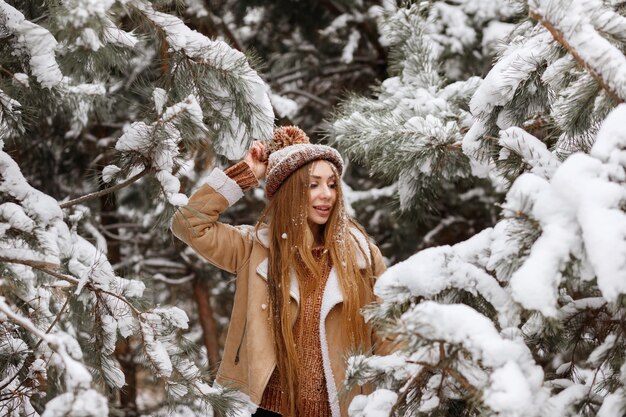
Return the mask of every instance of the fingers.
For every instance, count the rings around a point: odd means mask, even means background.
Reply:
[[[256,160],[261,161],[265,152],[265,145],[260,141],[253,141],[251,146],[250,149],[250,153],[252,157]]]
[[[251,148],[250,149],[251,153],[252,151],[252,156],[254,156],[254,159],[259,159],[259,158],[261,155],[261,151],[259,148],[259,144],[257,143],[253,143]]]
[[[254,141],[252,145],[252,148],[257,150],[257,152],[261,154],[262,153],[265,151],[265,145],[260,141]]]
[[[266,146],[264,141],[259,141],[257,142],[258,148],[258,157],[261,162],[265,163],[267,162],[267,158],[268,156],[266,152]]]

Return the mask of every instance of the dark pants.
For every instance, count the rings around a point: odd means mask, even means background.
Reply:
[[[251,416],[255,417],[281,417],[281,415],[261,408],[258,408],[256,412]]]

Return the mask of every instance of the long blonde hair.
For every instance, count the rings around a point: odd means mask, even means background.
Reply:
[[[314,237],[307,223],[310,175],[314,161],[297,170],[286,179],[266,207],[257,225],[257,231],[267,219],[269,231],[269,262],[268,277],[271,320],[279,375],[283,392],[288,393],[286,409],[281,411],[284,416],[295,417],[298,406],[296,400],[299,387],[299,373],[292,326],[293,319],[290,307],[290,271],[295,270],[297,276],[302,277],[307,271],[313,271],[318,277],[321,272],[319,264],[313,256],[311,250],[314,244]],[[345,212],[340,181],[336,168],[331,164],[335,173],[337,184],[337,198],[323,231],[324,245],[336,270],[344,298],[343,303],[343,325],[347,332],[351,344],[355,347],[369,338],[369,329],[359,312],[362,307],[373,300],[373,274],[371,265],[364,251],[351,235],[350,226],[356,227],[367,238],[362,228],[352,219]],[[359,252],[367,261],[367,267],[362,271],[357,262]]]

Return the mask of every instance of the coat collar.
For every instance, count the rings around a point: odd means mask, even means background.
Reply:
[[[264,227],[259,229],[255,235],[256,238],[259,243],[264,247],[268,249],[269,249],[269,231],[268,227]]]
[[[357,266],[362,269],[366,268],[371,255],[366,236],[361,231],[355,227],[350,227],[350,233],[358,245],[361,250],[357,252]],[[269,248],[269,229],[265,227],[258,230],[256,234],[256,239],[261,245],[267,249]],[[265,267],[265,279],[267,276],[267,264]]]
[[[343,295],[335,266],[333,266],[330,272],[323,294],[321,313],[323,319],[333,307],[343,301]],[[361,250],[357,252],[357,266],[362,269],[367,267],[367,260],[371,259],[370,251],[366,236],[353,226],[350,230],[351,235],[355,240]],[[290,296],[299,304],[300,300],[299,295],[299,285],[294,271],[292,271],[290,282]],[[256,234],[257,239],[265,248],[269,248],[269,229],[265,228],[259,230]],[[267,257],[256,267],[256,272],[267,282],[269,260]]]
[[[292,269],[290,276],[290,296],[299,304],[300,299],[299,298],[299,286],[298,281],[293,270]],[[268,280],[268,269],[269,261],[267,257],[264,260],[260,262],[255,271],[266,281]]]

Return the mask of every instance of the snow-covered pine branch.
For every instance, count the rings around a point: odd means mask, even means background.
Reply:
[[[392,306],[397,303],[415,302],[421,299],[433,299],[450,289],[462,290],[475,296],[480,296],[494,308],[497,314],[495,318],[501,328],[516,326],[520,321],[518,308],[514,303],[510,295],[501,288],[499,282],[484,270],[484,265],[476,264],[476,251],[483,252],[489,249],[479,246],[490,240],[490,230],[488,229],[468,240],[452,247],[447,246],[425,249],[407,260],[395,265],[390,271],[377,280],[375,292],[382,302],[373,312],[391,310]],[[383,319],[387,314],[383,314],[379,319]]]
[[[156,11],[150,3],[144,0],[133,0],[127,3],[147,19],[163,33],[168,47],[172,54],[180,53],[184,56],[180,60],[172,59],[171,68],[172,82],[185,94],[194,94],[198,96],[201,108],[205,113],[204,117],[212,121],[209,125],[212,142],[218,152],[231,159],[241,158],[251,138],[263,139],[271,136],[274,114],[269,98],[269,89],[256,72],[251,68],[245,55],[219,40],[214,41],[187,26],[176,16]]]
[[[6,302],[4,297],[0,296],[0,315],[4,316],[1,327],[5,330],[9,330],[6,326],[5,321],[9,321],[21,327],[23,331],[38,338],[49,350],[43,349],[37,353],[42,355],[36,363],[30,357],[28,365],[32,371],[39,370],[43,362],[51,362],[52,366],[58,368],[58,372],[62,375],[66,392],[49,400],[42,416],[71,415],[86,415],[96,417],[108,417],[108,407],[106,398],[92,386],[92,377],[88,369],[82,362],[82,353],[75,339],[65,332],[57,332],[50,334],[42,330],[28,318],[14,311]],[[4,384],[2,391],[2,409],[14,415],[28,415],[33,413],[34,409],[31,399],[33,392],[28,388],[22,386],[24,382],[19,379],[14,379]],[[14,331],[14,333],[22,333],[24,340],[31,339],[22,332]]]
[[[179,192],[181,182],[172,173],[176,160],[179,155],[179,147],[182,137],[179,127],[186,122],[190,124],[197,130],[206,133],[208,129],[203,122],[202,111],[195,95],[190,95],[180,102],[168,107],[164,111],[163,107],[167,99],[165,90],[157,88],[153,93],[158,119],[149,125],[143,122],[135,122],[126,128],[123,135],[118,139],[115,147],[121,154],[121,159],[135,160],[135,168],[144,169],[153,169],[167,199],[172,206],[183,206],[187,204],[187,198]],[[109,182],[114,173],[121,172],[121,168],[114,165],[108,165],[103,172]]]
[[[396,184],[389,185],[381,188],[371,189],[363,191],[354,191],[347,183],[343,182],[342,186],[344,197],[345,206],[348,214],[354,216],[355,212],[354,204],[370,200],[376,200],[380,198],[389,198],[395,195],[397,188]]]
[[[537,220],[542,231],[530,251],[528,258],[511,278],[512,296],[527,309],[537,309],[545,315],[554,315],[559,285],[566,267],[574,259],[581,263],[580,269],[587,272],[583,279],[597,279],[597,285],[603,296],[608,302],[616,302],[620,294],[626,293],[626,277],[624,268],[626,257],[626,215],[622,209],[626,196],[624,189],[624,164],[607,155],[623,154],[625,135],[616,128],[626,115],[626,108],[622,105],[609,115],[603,125],[590,155],[578,153],[565,160],[555,172],[549,183],[530,174],[522,175],[513,185],[510,195],[531,196],[534,203],[527,214]],[[606,158],[604,161],[595,156],[599,153]]]
[[[394,76],[385,80],[375,93],[376,98],[354,97],[343,103],[328,130],[330,138],[351,157],[367,166],[373,174],[392,182],[398,182],[398,195],[401,209],[405,210],[422,202],[426,211],[434,209],[427,204],[438,194],[434,185],[442,179],[452,182],[468,177],[470,173],[469,161],[461,151],[460,144],[463,130],[469,126],[467,102],[479,84],[478,77],[446,85],[446,81],[438,73],[437,64],[442,51],[427,32],[429,23],[420,16],[423,6],[414,5],[407,9],[399,7],[381,23],[386,41],[392,48],[396,61],[393,65]]]
[[[36,78],[39,87],[53,91],[61,96],[55,98],[62,101],[64,106],[71,107],[73,112],[72,125],[66,133],[66,137],[76,137],[86,126],[89,113],[93,111],[93,101],[106,93],[105,86],[97,78],[90,82],[84,82],[82,77],[74,77],[63,74],[61,68],[62,61],[57,58],[59,51],[72,52],[77,48],[84,47],[97,51],[103,45],[94,29],[84,25],[87,21],[98,18],[105,26],[102,37],[116,43],[131,47],[136,43],[133,36],[118,29],[105,15],[112,2],[82,4],[85,2],[66,2],[57,11],[60,25],[70,24],[77,32],[74,38],[58,40],[46,27],[31,22],[18,10],[3,1],[0,4],[0,18],[12,36],[11,40],[16,54],[24,66],[18,74],[21,81],[17,83],[17,90],[23,90],[19,93],[29,95],[32,91],[27,72]],[[128,36],[122,38],[122,33]]]
[[[620,122],[626,118],[626,105],[622,104],[606,117],[589,154],[575,153],[560,163],[534,138],[519,128],[510,128],[501,135],[502,144],[517,152],[536,170],[520,175],[509,190],[503,208],[503,217],[496,225],[459,244],[427,249],[392,267],[377,280],[375,291],[382,302],[368,307],[364,316],[378,325],[381,336],[396,347],[396,352],[386,356],[352,356],[348,373],[348,386],[374,382],[380,388],[386,415],[402,415],[408,411],[422,415],[446,409],[452,401],[465,401],[468,408],[488,415],[539,416],[551,413],[565,417],[572,410],[585,410],[585,416],[625,407],[623,372],[626,336],[619,326],[624,314],[623,300],[626,294],[626,214],[623,208],[626,201],[625,135]],[[354,401],[352,416],[361,416],[363,404],[378,404],[375,394]],[[535,361],[552,361],[546,373]],[[385,393],[389,390],[398,394],[394,399]],[[554,345],[557,336],[565,346]]]
[[[391,267],[375,284],[381,303],[368,307],[364,315],[380,329],[380,336],[398,350],[390,355],[356,355],[350,359],[348,388],[372,382],[380,389],[353,402],[350,414],[365,417],[374,408],[382,415],[507,415],[514,416],[623,414],[626,335],[623,331],[626,257],[624,137],[617,120],[626,120],[625,108],[599,83],[597,73],[602,72],[605,85],[620,83],[621,70],[606,71],[623,60],[622,5],[611,1],[580,0],[569,10],[570,1],[530,1],[554,17],[554,27],[529,18],[506,28],[507,36],[502,37],[496,62],[483,80],[470,78],[470,69],[480,58],[463,68],[461,82],[449,85],[434,68],[440,65],[451,75],[448,54],[465,49],[475,36],[489,43],[486,31],[479,36],[470,14],[433,1],[430,25],[405,25],[407,11],[387,2],[381,23],[381,39],[393,48],[395,73],[375,90],[375,99],[353,98],[346,102],[330,129],[330,136],[352,156],[377,175],[398,183],[401,196],[411,180],[423,187],[425,176],[406,179],[408,173],[429,172],[433,181],[427,186],[454,195],[447,178],[432,164],[416,157],[423,145],[417,134],[401,136],[408,131],[423,132],[433,126],[428,117],[437,119],[440,127],[453,123],[451,132],[463,136],[461,160],[452,169],[463,167],[473,174],[488,177],[500,190],[508,191],[495,224],[461,243],[422,250],[405,262]],[[486,340],[494,342],[487,360],[475,349]],[[460,2],[464,11],[480,5],[488,9],[496,2]],[[586,48],[597,40],[599,48],[578,56],[573,45]],[[601,51],[608,52],[586,67],[579,58],[584,55],[592,58]],[[422,209],[422,202],[405,200],[407,209]],[[424,105],[412,95],[426,88]],[[476,323],[487,333],[465,331]],[[465,33],[462,39],[446,39],[456,33]],[[460,218],[453,210],[446,218]],[[514,364],[496,358],[516,359]],[[490,28],[498,32],[496,20]],[[444,13],[448,21],[437,20]]]
[[[13,135],[16,135],[24,131],[24,128],[22,120],[22,114],[20,109],[21,104],[16,100],[7,95],[4,91],[0,90],[0,140],[7,138]]]
[[[535,363],[529,349],[524,343],[519,330],[514,327],[499,331],[488,318],[465,304],[444,304],[431,301],[424,301],[411,307],[392,324],[388,326],[396,336],[398,351],[388,356],[352,357],[348,376],[360,379],[360,383],[379,381],[383,374],[387,383],[382,385],[384,391],[389,388],[399,393],[392,409],[387,409],[387,414],[393,410],[398,415],[409,413],[428,415],[443,407],[450,399],[480,401],[494,413],[510,416],[536,416],[543,402],[535,400],[547,398],[547,391],[542,385],[543,371]],[[355,398],[354,403],[364,400]]]
[[[615,11],[616,5],[610,2],[579,0],[572,2],[553,0],[529,1],[531,20],[523,21],[511,34],[511,42],[503,49],[500,57],[472,98],[470,108],[475,121],[463,140],[463,151],[473,159],[473,164],[486,166],[487,173],[495,164],[511,178],[528,169],[522,162],[493,157],[499,153],[500,145],[492,139],[498,136],[498,131],[515,126],[527,128],[561,158],[578,151],[589,151],[601,122],[615,105],[623,100],[619,92],[624,84],[626,61],[623,53],[624,37],[615,33],[624,26],[624,17]]]
[[[24,16],[21,12],[5,2],[4,0],[0,0],[0,16],[2,20],[2,24],[12,33],[15,38],[15,45],[17,54],[22,54],[23,58],[28,60],[31,72],[42,86],[46,88],[51,88],[60,84],[63,80],[63,75],[56,60],[55,54],[55,50],[57,46],[57,40],[46,28],[26,20]]]
[[[463,151],[476,161],[487,165],[494,162],[490,160],[497,143],[489,139],[496,136],[498,130],[521,124],[546,108],[546,97],[545,88],[522,89],[522,87],[530,84],[537,85],[537,72],[542,69],[546,61],[556,54],[556,49],[549,34],[526,23],[517,28],[513,33],[514,37],[498,61],[489,72],[471,98],[470,108],[475,120],[470,129],[463,138]],[[475,174],[481,174],[476,169]]]
[[[598,32],[597,26],[607,34],[613,35],[617,31],[626,29],[626,19],[610,9],[600,0],[577,0],[565,2],[558,0],[530,0],[529,4],[531,16],[537,18],[576,60],[582,67],[586,69],[616,102],[623,102],[626,98],[626,58],[621,50],[613,45]]]
[[[102,290],[101,300],[108,304],[108,309],[119,319],[124,319],[128,311],[126,306],[107,294],[116,294],[118,298],[142,296],[143,284],[122,279],[114,275],[108,262],[101,262],[99,253],[93,246],[66,225],[59,205],[54,199],[31,187],[23,177],[17,165],[7,154],[0,150],[0,194],[14,202],[2,203],[2,234],[0,238],[0,255],[8,273],[4,276],[9,288],[16,288],[5,295],[13,302],[19,300],[32,308],[37,324],[30,323],[29,326],[39,326],[44,329],[27,327],[27,331],[37,331],[42,339],[64,336],[65,343],[71,343],[77,361],[84,361],[78,341],[52,322],[53,313],[73,295],[69,292],[54,290],[54,280],[49,280],[60,276],[59,268],[64,265],[70,274],[69,283],[74,285],[77,295],[84,286],[96,293]],[[28,360],[29,364],[45,353],[45,349],[41,351],[35,350]],[[101,352],[104,357],[110,358],[113,350],[109,343]],[[74,383],[67,380],[62,392],[72,392]],[[95,299],[83,294],[78,297],[87,305]],[[118,389],[124,384],[123,376],[115,378]],[[113,344],[116,338],[117,325],[113,325]],[[113,364],[110,369],[113,373],[122,373]],[[71,289],[65,281],[59,288]],[[73,378],[70,372],[66,370],[69,380]],[[105,324],[114,319],[109,315],[110,320],[104,319]],[[91,376],[86,383],[90,386]],[[65,314],[62,308],[58,314]]]
[[[205,377],[189,359],[177,339],[179,331],[187,328],[187,315],[177,307],[160,307],[141,312],[133,300],[143,296],[144,283],[118,277],[103,253],[76,232],[76,226],[87,212],[79,206],[66,222],[56,200],[30,186],[21,173],[16,163],[0,149],[0,195],[13,201],[0,204],[0,258],[5,269],[3,288],[8,290],[0,301],[0,311],[9,319],[2,326],[13,323],[21,327],[20,331],[5,329],[8,334],[21,335],[13,342],[2,339],[0,345],[7,344],[3,349],[12,349],[21,359],[15,362],[26,369],[50,361],[52,352],[61,356],[44,369],[49,373],[54,365],[65,379],[55,394],[45,399],[45,415],[61,412],[84,413],[88,404],[80,401],[83,395],[100,404],[87,415],[108,415],[107,400],[99,394],[86,367],[94,371],[112,388],[121,389],[125,384],[125,377],[114,355],[118,335],[125,339],[140,332],[143,342],[141,346],[156,373],[177,400],[202,400],[195,405],[201,409],[212,406],[228,408],[241,403],[232,392],[210,388]],[[31,409],[33,398],[38,396],[38,390],[31,380],[38,376],[34,373],[19,373],[16,367],[13,379],[8,378],[2,388],[2,405],[18,411]],[[28,309],[31,320],[14,310],[18,304]],[[80,324],[69,324],[65,316],[81,315]],[[174,116],[174,111],[162,113],[170,121]],[[68,311],[67,304],[71,302],[81,304]],[[45,345],[40,346],[38,339],[44,340]],[[38,336],[34,340],[28,333]]]
[[[442,59],[441,69],[448,80],[459,81],[465,80],[464,74],[475,73],[475,69],[481,66],[482,60],[487,59],[494,53],[494,45],[505,39],[514,26],[512,22],[521,12],[520,5],[506,0],[498,0],[486,1],[473,0],[457,2],[431,1],[429,6],[422,9],[424,34],[430,41],[435,51]],[[396,1],[385,1],[382,6],[373,6],[370,10],[370,14],[377,15],[381,41],[388,46],[396,45],[407,35],[408,31],[402,31],[395,21],[388,18],[399,9]]]
[[[164,39],[165,62],[161,67],[160,84],[167,86],[167,91],[163,90],[164,102],[158,105],[191,103],[195,105],[186,107],[188,117],[174,130],[169,129],[172,125],[164,122],[160,134],[151,136],[156,148],[168,148],[168,143],[207,141],[220,153],[232,159],[241,157],[251,138],[266,138],[270,136],[274,117],[266,85],[251,67],[246,56],[221,41],[214,41],[187,26],[176,16],[156,11],[149,1],[135,0],[121,4],[113,1],[95,2],[67,1],[35,24],[26,19],[23,13],[2,1],[0,15],[11,36],[11,40],[23,64],[19,69],[3,68],[3,72],[15,70],[16,76],[31,73],[39,83],[18,82],[0,95],[2,108],[0,123],[8,128],[4,135],[14,132],[16,138],[25,129],[20,124],[23,117],[33,118],[31,114],[22,115],[20,110],[26,107],[30,111],[43,105],[49,113],[48,123],[65,112],[72,114],[72,121],[66,128],[65,137],[78,138],[101,118],[112,100],[124,105],[110,113],[121,112],[128,126],[141,121],[136,108],[123,115],[123,107],[137,99],[137,95],[126,96],[130,85],[96,66],[103,64],[121,72],[131,72],[129,82],[147,72],[147,66],[139,61],[153,61],[155,57],[148,49],[160,47],[150,39]],[[167,200],[176,205],[185,204],[178,194],[178,183],[172,175],[172,168],[178,168],[178,161],[170,168],[158,169],[162,161],[153,161],[157,166],[153,173],[160,182]],[[137,27],[133,33],[118,28],[122,19],[130,14],[141,17],[151,23],[142,26],[140,21],[132,20]],[[121,155],[121,175],[131,175],[138,162]],[[163,37],[145,36],[147,27]],[[38,95],[47,93],[50,97],[42,103]],[[75,72],[62,74],[62,68],[69,68]],[[134,59],[119,59],[124,53]],[[79,57],[81,53],[87,53],[88,60]],[[73,60],[83,64],[67,64]],[[105,176],[111,178],[110,170]],[[103,100],[106,93],[108,102]]]
[[[529,166],[530,172],[545,179],[549,179],[561,163],[554,154],[549,152],[545,144],[522,129],[514,126],[500,132],[499,144],[502,146],[498,160],[501,161],[510,157],[512,153],[523,160],[523,162]]]

